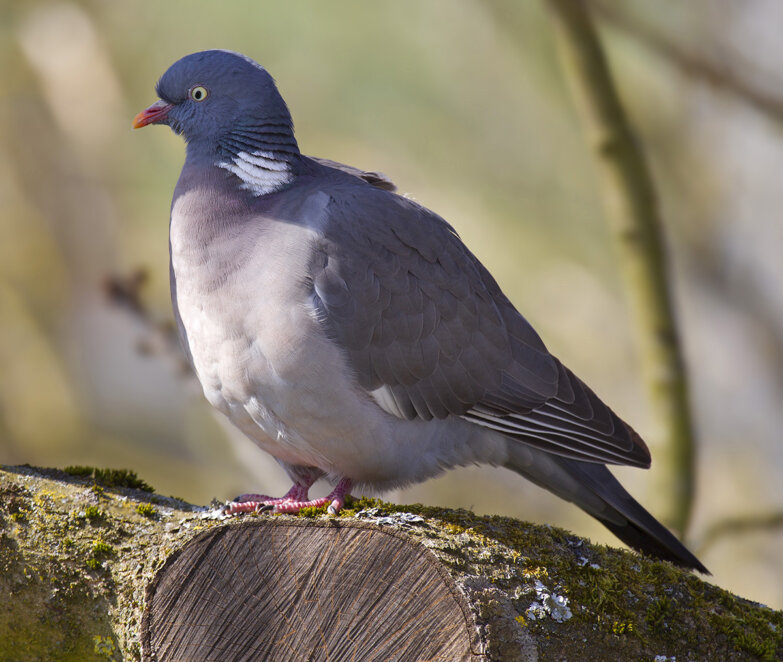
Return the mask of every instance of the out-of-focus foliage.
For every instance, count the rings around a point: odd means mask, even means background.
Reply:
[[[170,196],[184,155],[181,140],[163,128],[129,129],[133,115],[154,100],[153,82],[174,60],[189,52],[218,46],[245,52],[271,70],[291,108],[303,151],[387,173],[401,188],[451,221],[554,351],[642,434],[652,436],[655,424],[646,410],[625,305],[591,161],[563,86],[544,5],[536,0],[308,1],[32,1],[0,3],[0,266],[0,462],[66,466],[82,464],[130,468],[158,489],[201,503],[251,490],[284,491],[288,484],[274,462],[225,427],[212,413],[169,352],[139,352],[139,344],[152,344],[150,325],[105,300],[105,278],[144,266],[151,276],[143,300],[154,319],[168,320],[167,219]],[[710,0],[606,1],[593,3],[617,83],[652,164],[667,230],[675,295],[691,376],[700,446],[694,541],[719,518],[780,510],[783,505],[783,405],[783,187],[783,119],[747,96],[747,87],[773,97],[780,89],[782,5],[775,0],[742,3]],[[613,539],[580,513],[504,471],[472,467],[400,492],[395,498],[469,507],[563,525],[610,543]],[[773,606],[783,607],[783,533],[745,533],[715,542],[702,557],[719,584]],[[647,472],[617,470],[632,492],[656,512]],[[711,78],[693,62],[711,65],[720,76]]]

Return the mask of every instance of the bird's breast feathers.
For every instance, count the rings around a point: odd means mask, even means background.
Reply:
[[[337,347],[322,333],[310,301],[312,283],[307,281],[315,230],[300,225],[286,223],[270,229],[263,220],[237,228],[226,218],[220,232],[198,230],[203,224],[192,212],[195,207],[185,193],[173,205],[171,224],[171,251],[174,303],[193,364],[207,399],[267,451],[287,462],[325,467],[324,446],[348,434],[348,419],[333,414],[359,405],[355,401],[343,402],[355,391],[345,363]]]

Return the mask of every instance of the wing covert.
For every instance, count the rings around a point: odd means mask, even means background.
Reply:
[[[443,219],[412,201],[367,185],[332,189],[323,231],[315,246],[312,273],[314,310],[329,335],[343,350],[360,386],[387,412],[401,418],[441,419],[453,414],[545,451],[584,461],[649,466],[650,454],[642,439],[548,351],[532,327],[506,298],[493,278]]]
[[[372,394],[384,388],[383,403],[405,417],[440,418],[464,414],[490,394],[508,391],[517,411],[526,411],[540,405],[557,392],[558,369],[555,361],[530,325],[515,311],[488,272],[458,238],[453,229],[438,216],[406,198],[362,187],[362,196],[332,197],[323,238],[316,247],[313,274],[313,303],[319,317],[333,339],[345,350],[360,385]]]

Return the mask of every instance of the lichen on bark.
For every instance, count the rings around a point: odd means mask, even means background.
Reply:
[[[631,552],[599,546],[557,528],[527,524],[510,518],[479,516],[467,511],[391,504],[364,498],[351,501],[340,515],[404,534],[411,542],[429,548],[467,597],[483,643],[486,660],[583,659],[684,659],[783,660],[783,614],[739,598],[665,562],[654,561]],[[147,586],[168,557],[208,527],[239,525],[241,518],[222,521],[202,517],[205,510],[175,499],[120,485],[100,486],[95,475],[73,476],[60,471],[0,466],[0,660],[140,660],[139,633]],[[326,518],[324,511],[308,510],[295,519]],[[292,520],[292,516],[250,515]]]

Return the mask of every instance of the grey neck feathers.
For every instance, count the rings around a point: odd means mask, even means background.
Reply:
[[[257,123],[240,125],[221,139],[219,144],[221,156],[215,165],[236,175],[241,181],[240,188],[250,191],[254,196],[261,196],[281,189],[293,180],[293,164],[300,154],[291,123],[287,118]]]

